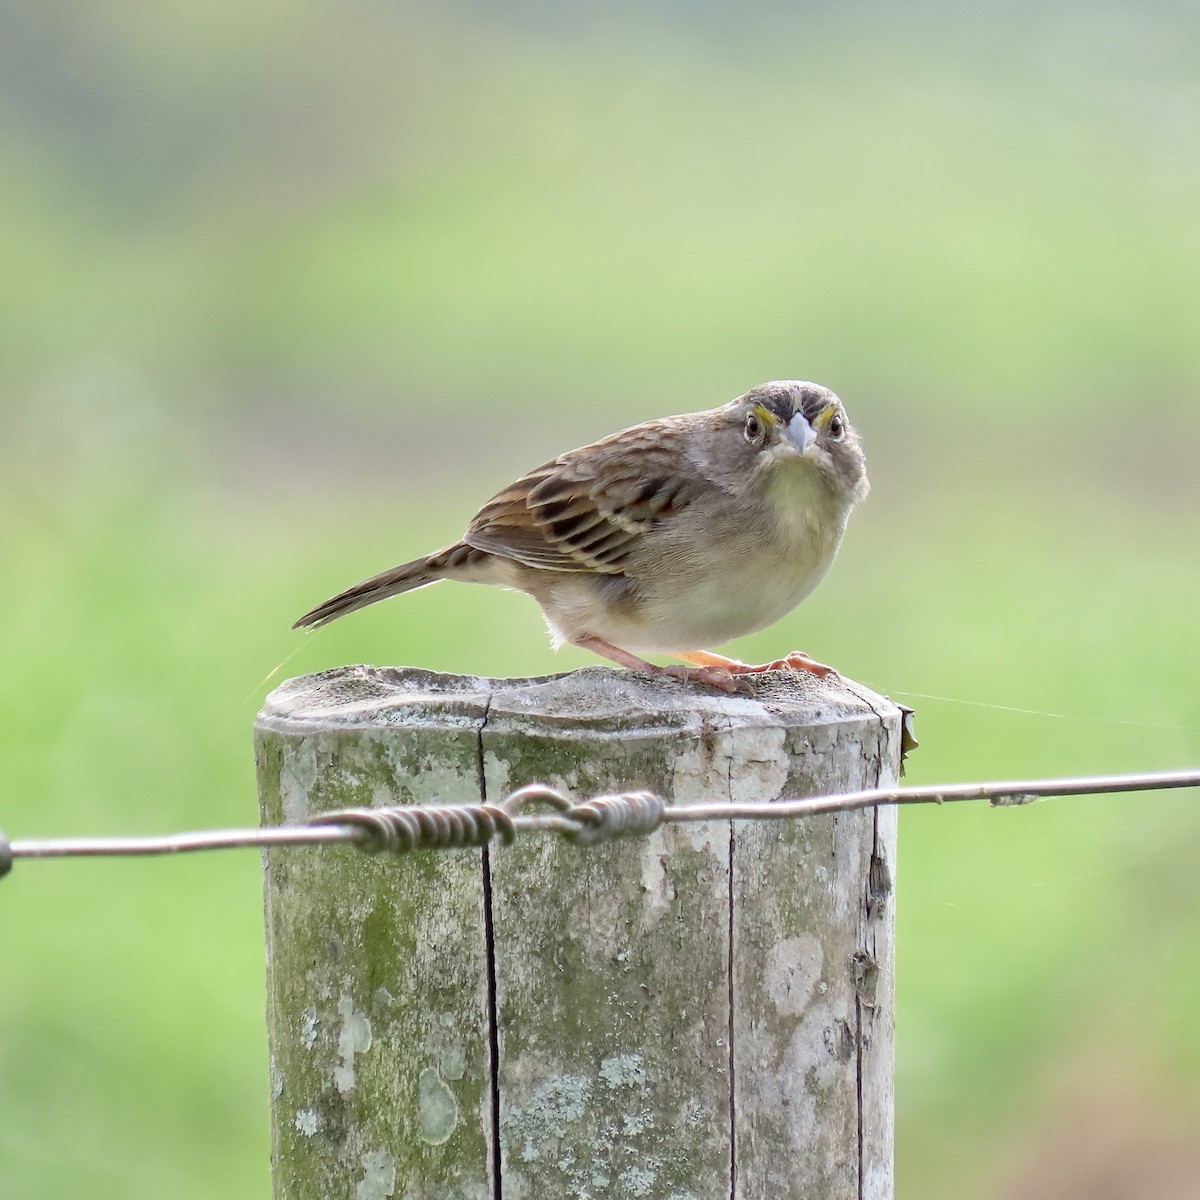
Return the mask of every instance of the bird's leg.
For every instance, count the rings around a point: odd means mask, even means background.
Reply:
[[[834,668],[818,662],[802,651],[793,651],[784,657],[765,664],[746,664],[709,651],[692,651],[673,655],[684,661],[706,669],[721,669],[734,676],[786,669],[804,670],[820,678],[838,675]]]
[[[732,673],[721,664],[727,662],[714,654],[712,663],[699,663],[694,669],[677,666],[662,666],[651,663],[598,637],[587,635],[571,638],[571,644],[590,651],[630,669],[655,675],[665,675],[673,678],[702,683],[717,687],[727,692],[734,693],[742,690]]]

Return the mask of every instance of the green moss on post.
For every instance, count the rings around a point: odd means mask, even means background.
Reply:
[[[497,1167],[506,1200],[625,1197],[888,1200],[891,1195],[892,881],[895,812],[884,808],[784,823],[671,824],[647,837],[581,849],[548,836],[524,835],[511,847],[369,858],[348,847],[274,850],[265,859],[276,1196],[481,1200],[498,1195]],[[549,782],[580,798],[626,789],[652,789],[672,803],[763,800],[893,784],[899,769],[900,710],[852,683],[787,674],[756,678],[754,698],[732,697],[599,667],[541,680],[487,680],[357,666],[288,682],[269,697],[256,729],[263,820],[273,823],[348,805],[494,802],[524,783]]]

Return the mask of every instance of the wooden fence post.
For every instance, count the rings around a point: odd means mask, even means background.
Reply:
[[[648,837],[579,848],[548,834],[522,835],[512,846],[369,857],[347,847],[273,849],[265,857],[275,1196],[415,1200],[891,1200],[892,1188],[893,914],[895,811],[886,807],[784,822],[669,824]],[[496,680],[354,666],[287,682],[268,697],[255,736],[263,817],[270,824],[349,805],[495,802],[527,782],[552,783],[580,799],[621,790],[650,789],[672,803],[767,800],[894,784],[900,762],[901,710],[850,681],[786,674],[757,677],[754,697],[735,697],[597,666],[546,679]]]

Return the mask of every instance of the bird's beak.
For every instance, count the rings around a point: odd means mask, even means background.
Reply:
[[[785,436],[798,452],[803,455],[816,440],[817,434],[813,427],[803,414],[798,412],[793,416],[784,429]]]

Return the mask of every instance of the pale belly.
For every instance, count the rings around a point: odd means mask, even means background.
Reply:
[[[683,651],[709,648],[770,626],[795,608],[818,584],[830,567],[835,553],[831,552],[820,562],[782,565],[767,573],[731,563],[719,574],[692,581],[681,595],[648,597],[635,622],[614,622],[608,634],[600,635],[618,645],[641,653]]]
[[[702,570],[678,560],[671,571],[640,579],[633,604],[613,603],[613,592],[605,593],[594,578],[565,575],[545,582],[538,595],[557,645],[586,633],[637,654],[678,652],[710,648],[770,626],[797,606],[820,582],[833,562],[840,540],[840,532],[818,544],[809,536],[764,554],[761,544],[732,547],[718,569]]]
[[[705,571],[682,571],[684,585],[676,591],[651,588],[641,611],[640,629],[625,630],[632,649],[666,652],[709,648],[767,627],[794,609],[823,579],[837,554],[848,513],[840,510],[827,490],[816,484],[812,471],[778,472],[772,498],[775,520],[742,527],[742,536],[730,538],[718,568]]]
[[[808,472],[796,472],[782,478],[770,504],[748,514],[744,507],[733,513],[716,506],[705,517],[735,524],[737,531],[721,538],[720,550],[697,555],[695,523],[675,538],[668,531],[656,537],[651,557],[629,562],[627,578],[524,569],[494,560],[488,581],[506,583],[530,592],[541,605],[556,645],[589,635],[636,654],[681,652],[711,648],[771,625],[796,607],[821,581],[836,557],[849,509],[839,510],[828,493],[814,486]]]

